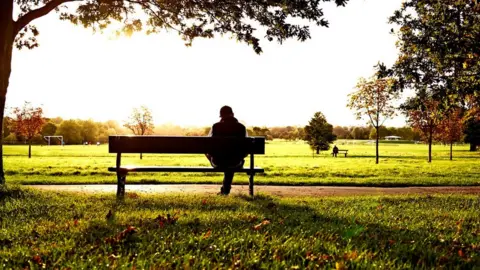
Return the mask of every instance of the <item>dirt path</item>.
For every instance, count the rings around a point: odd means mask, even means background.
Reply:
[[[284,197],[305,196],[350,196],[373,195],[388,195],[411,194],[469,194],[480,195],[480,186],[470,187],[445,186],[441,187],[412,187],[390,188],[364,187],[317,186],[255,186],[255,192]],[[220,190],[220,185],[126,185],[127,194],[129,192],[153,194],[160,193],[182,193],[189,194],[193,193],[210,194],[215,194]],[[28,185],[31,187],[42,190],[75,192],[88,193],[112,193],[116,192],[116,185]],[[234,185],[232,189],[232,194],[248,194],[248,186],[244,185]]]

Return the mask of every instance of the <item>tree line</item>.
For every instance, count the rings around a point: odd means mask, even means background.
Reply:
[[[95,121],[91,119],[84,120],[80,119],[64,119],[60,117],[53,118],[43,118],[43,123],[38,133],[33,136],[32,141],[33,144],[47,144],[46,136],[63,136],[63,139],[66,144],[102,143],[108,143],[108,136],[113,135],[135,134],[120,122],[115,120],[101,121]],[[279,139],[290,141],[305,140],[305,132],[304,127],[296,126],[290,126],[262,127],[255,126],[246,128],[250,136],[265,136],[267,140]],[[177,136],[207,136],[211,127],[184,127],[172,124],[163,124],[154,126],[150,134],[154,135]],[[375,138],[375,129],[368,126],[334,126],[333,133],[337,139],[347,139],[366,140]],[[16,117],[8,116],[4,118],[3,138],[4,144],[23,144],[28,143],[29,138],[21,132],[21,130],[15,128]],[[393,135],[400,136],[404,140],[420,140],[420,134],[416,132],[410,127],[381,127],[380,132],[381,137]],[[51,139],[51,144],[56,144],[60,145],[60,140]]]
[[[23,144],[31,140],[33,144],[47,144],[45,136],[62,136],[65,144],[108,143],[108,136],[128,134],[142,135],[191,136],[205,136],[210,132],[210,127],[184,127],[172,124],[154,125],[152,115],[149,109],[145,107],[134,108],[129,118],[122,122],[111,120],[100,122],[89,119],[85,120],[79,119],[64,119],[60,117],[50,118],[44,118],[40,107],[34,108],[28,102],[22,107],[13,108],[12,113],[5,117],[2,136],[5,144]],[[247,128],[248,134],[252,136],[265,136],[267,140],[280,139],[289,141],[306,140],[306,127],[296,126],[287,126],[265,127],[252,126]],[[371,126],[334,126],[331,132],[337,139],[371,140],[376,138],[376,129]],[[393,135],[398,136],[403,140],[418,141],[422,139],[421,133],[412,127],[390,127],[380,126],[379,131],[379,138]],[[471,134],[466,129],[465,139],[476,134]],[[60,144],[60,141],[52,140],[51,144]],[[325,116],[317,114],[313,119]],[[30,122],[35,124],[27,124],[26,120]]]

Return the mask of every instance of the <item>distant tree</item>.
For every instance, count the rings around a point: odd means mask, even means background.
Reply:
[[[383,138],[390,135],[389,129],[388,128],[384,126],[380,126],[378,130],[379,130],[379,134],[378,136],[379,138]],[[375,128],[371,128],[369,135],[369,139],[374,140],[377,138],[377,129]]]
[[[57,128],[57,127],[54,123],[50,122],[47,122],[43,127],[41,131],[41,135],[44,136],[51,136],[55,135]]]
[[[81,125],[75,120],[64,120],[58,127],[56,133],[56,135],[61,136],[63,136],[63,139],[66,144],[82,144]]]
[[[266,127],[259,127],[255,126],[250,129],[247,129],[249,136],[263,136],[268,140],[272,140],[273,138],[270,134],[270,130]]]
[[[443,118],[443,112],[438,109],[439,105],[439,102],[430,97],[426,96],[420,98],[416,97],[408,99],[403,107],[406,113],[408,120],[409,124],[417,131],[421,134],[422,138],[428,143],[428,162],[432,162],[432,146],[433,140],[437,135],[439,131],[439,126]]]
[[[298,127],[297,130],[297,138],[295,139],[300,140],[304,140],[305,136],[306,136],[305,129],[302,127]]]
[[[31,148],[32,140],[35,136],[41,132],[42,128],[45,123],[45,119],[43,117],[43,109],[40,107],[33,107],[30,102],[25,102],[24,107],[17,107],[13,108],[13,115],[14,129],[20,134],[27,140],[29,146],[28,151],[28,158],[31,158]]]
[[[99,129],[99,125],[92,120],[88,120],[81,121],[80,120],[82,141],[84,142],[95,143],[98,141]]]
[[[134,135],[148,135],[153,133],[153,128],[154,128],[152,112],[146,106],[142,106],[139,108],[134,108],[129,118],[125,123],[124,126],[133,132]],[[144,158],[143,157],[142,153],[140,153],[140,159]]]
[[[396,84],[396,80],[388,77],[384,78],[379,78],[373,77],[367,80],[363,78],[360,79],[356,86],[357,91],[348,95],[350,100],[347,106],[354,111],[356,116],[359,120],[367,116],[370,124],[376,129],[376,164],[379,164],[379,129],[387,119],[392,118],[395,114],[395,105],[392,103],[400,97],[398,91],[394,91],[394,85]]]
[[[308,125],[304,127],[305,135],[305,139],[313,150],[318,154],[320,153],[320,150],[328,150],[332,142],[336,140],[336,136],[333,133],[333,126],[328,123],[324,115],[320,112],[316,112],[310,121]]]
[[[440,122],[438,126],[438,132],[436,138],[446,144],[450,146],[450,160],[453,160],[453,144],[461,140],[463,133],[463,113],[460,108],[456,108],[451,110]]]
[[[338,139],[346,139],[348,134],[349,134],[348,128],[340,126],[335,126],[333,129],[334,136],[335,134]]]

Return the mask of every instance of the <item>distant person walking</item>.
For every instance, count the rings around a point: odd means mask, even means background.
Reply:
[[[333,151],[332,152],[334,157],[337,157],[337,155],[339,151],[338,147],[335,145],[334,144]]]
[[[220,116],[221,120],[213,125],[208,136],[215,137],[237,137],[242,138],[248,136],[245,126],[239,122],[234,116],[232,108],[228,106],[223,106],[220,110]],[[215,168],[220,168],[224,169],[227,168],[234,169],[243,167],[244,159],[247,155],[246,153],[207,153],[206,155],[211,164]],[[227,195],[230,193],[232,181],[234,176],[234,172],[225,172],[222,186],[219,195]]]

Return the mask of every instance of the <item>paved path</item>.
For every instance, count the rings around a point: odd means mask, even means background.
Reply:
[[[372,195],[388,195],[411,194],[469,194],[480,195],[480,186],[470,187],[458,187],[454,186],[434,187],[411,187],[389,188],[365,187],[322,186],[263,186],[259,185],[254,187],[256,192],[285,197],[304,196],[349,196]],[[189,194],[193,193],[210,194],[216,194],[220,189],[220,185],[150,185],[126,185],[126,192],[145,193],[149,194],[166,193],[182,193]],[[60,191],[91,193],[112,193],[116,192],[116,185],[28,185],[41,190]],[[232,194],[248,194],[248,186],[244,185],[234,185],[232,189]]]

